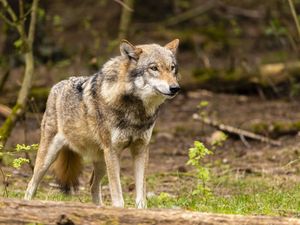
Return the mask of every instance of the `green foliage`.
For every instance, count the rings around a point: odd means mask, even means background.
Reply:
[[[20,157],[15,159],[14,158],[12,165],[14,168],[19,169],[23,164],[31,162],[29,160],[29,159],[24,158]]]
[[[23,40],[22,39],[18,39],[14,42],[14,46],[18,49],[20,49],[21,48],[23,44]]]
[[[190,148],[189,151],[189,159],[187,163],[189,165],[191,165],[196,169],[197,173],[197,178],[198,178],[200,182],[198,184],[196,188],[192,193],[194,195],[203,195],[203,197],[207,197],[211,194],[211,190],[206,185],[210,178],[210,174],[208,168],[202,166],[201,161],[204,157],[210,154],[212,154],[212,151],[211,151],[204,146],[203,143],[199,142],[200,141],[195,141],[194,143],[194,147]]]
[[[162,208],[172,208],[177,205],[177,199],[172,196],[169,194],[165,192],[161,192],[158,196],[151,197],[148,202],[149,207]]]
[[[202,101],[198,104],[198,108],[200,109],[199,115],[200,113],[200,116],[205,117],[207,116],[207,112],[206,109],[209,104],[209,102],[207,101]]]
[[[23,144],[17,144],[15,148],[16,151],[19,152],[34,151],[36,151],[38,148],[38,144],[27,145]]]
[[[38,148],[38,144],[27,145],[23,144],[17,144],[15,148],[15,151],[18,153],[23,152],[36,151]],[[13,159],[12,165],[15,169],[19,169],[22,165],[30,162],[30,160],[26,158],[20,157],[16,157],[18,158]]]
[[[181,208],[195,211],[232,214],[253,215],[264,215],[299,216],[300,204],[300,185],[294,182],[290,182],[286,183],[286,180],[280,182],[272,177],[267,178],[265,177],[250,176],[241,178],[236,178],[234,174],[230,174],[223,176],[213,176],[210,183],[214,188],[214,194],[206,197],[204,202],[202,196],[190,194],[188,182],[183,182],[183,184],[178,191],[178,195],[174,196],[163,192],[159,195],[148,198],[148,208]],[[191,179],[186,177],[181,177],[181,179]],[[157,182],[162,182],[158,180]]]
[[[61,26],[62,22],[62,20],[61,16],[57,15],[54,15],[53,18],[53,25],[56,26]]]
[[[271,20],[269,25],[265,30],[265,34],[269,36],[283,36],[287,35],[287,29],[282,25],[280,20],[278,19],[275,19]]]
[[[207,107],[209,104],[209,102],[207,101],[201,101],[198,106],[201,108]]]
[[[14,151],[8,152],[10,151],[4,152],[0,152],[0,158],[6,157],[6,161],[7,160],[10,162],[7,164],[11,164],[15,169],[19,169],[22,165],[30,162],[30,160],[26,158],[17,156],[21,153],[23,153],[35,151],[38,149],[38,144],[27,145],[23,144],[17,144],[14,150],[16,151]],[[0,149],[1,151],[1,147]]]

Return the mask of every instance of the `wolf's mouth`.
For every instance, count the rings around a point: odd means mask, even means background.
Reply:
[[[173,94],[169,93],[165,93],[161,91],[156,88],[154,88],[157,93],[158,91],[158,93],[168,97],[174,97],[176,94],[177,93]]]

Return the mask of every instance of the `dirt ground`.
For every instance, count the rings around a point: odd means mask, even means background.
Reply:
[[[208,116],[216,119],[226,124],[245,129],[249,128],[251,123],[261,121],[267,122],[274,121],[290,122],[300,120],[300,105],[297,99],[289,100],[285,99],[267,100],[262,99],[256,96],[246,96],[214,93],[204,90],[196,90],[182,93],[175,98],[164,105],[158,119],[153,135],[150,150],[150,155],[148,175],[189,171],[191,168],[185,165],[188,159],[188,150],[196,139],[205,143],[209,147],[208,141],[211,136],[216,130],[192,119],[192,115],[200,110],[197,107],[200,101],[208,101],[209,103],[206,109]],[[300,135],[291,135],[289,136],[283,136],[278,139],[282,142],[282,146],[278,147],[271,146],[267,144],[251,140],[247,140],[250,147],[245,145],[239,138],[229,137],[223,146],[217,148],[214,153],[205,160],[216,174],[222,174],[224,167],[218,165],[227,165],[230,170],[234,172],[253,174],[260,174],[260,176],[273,176],[299,181],[300,177],[299,173],[300,167],[298,162],[300,151]],[[13,132],[8,144],[12,147],[18,143],[28,143],[26,144],[38,143],[39,139],[39,120],[42,115],[27,114],[26,126],[20,122]],[[4,173],[9,173],[14,175],[9,179],[9,186],[23,190],[31,175],[30,166],[25,166],[20,170],[15,170],[8,166],[3,166]],[[130,155],[125,151],[122,158],[122,173],[126,175],[132,175],[131,159]],[[86,190],[91,166],[87,163],[81,179],[81,190]],[[160,184],[159,190],[155,189],[155,191],[167,191],[171,192],[175,187],[173,182],[168,179],[165,183]],[[44,179],[42,186],[47,189],[53,187],[53,179]],[[132,189],[132,178],[124,189],[126,191]]]

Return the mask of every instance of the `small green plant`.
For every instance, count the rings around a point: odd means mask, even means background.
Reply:
[[[21,157],[14,159],[12,163],[12,166],[17,169],[19,169],[23,164],[31,162],[28,160],[30,159],[22,158],[24,157]]]
[[[210,177],[209,169],[205,167],[201,164],[201,162],[205,156],[206,156],[213,153],[202,144],[204,143],[198,142],[200,141],[195,141],[194,143],[194,147],[190,148],[189,151],[189,159],[187,163],[189,165],[191,165],[196,168],[197,172],[197,177],[199,180],[199,182],[196,188],[192,193],[194,195],[203,195],[203,197],[207,197],[207,196],[211,195],[211,191],[209,187],[207,187],[207,182],[209,181]]]
[[[207,101],[202,101],[198,104],[198,108],[200,109],[199,115],[200,114],[201,117],[207,117],[207,111],[205,110],[209,104],[209,102]]]
[[[8,160],[14,168],[19,169],[23,164],[27,163],[31,162],[30,161],[27,156],[28,153],[34,151],[36,151],[38,148],[38,144],[27,145],[23,144],[17,144],[14,150],[16,151],[12,151],[2,152],[1,151],[3,147],[1,145],[0,148],[0,158],[3,158],[8,159]],[[18,155],[16,155],[20,153],[24,153],[26,154],[26,158],[22,157],[18,157]]]
[[[38,148],[38,144],[27,145],[23,144],[17,144],[15,148],[15,149],[17,152],[21,152],[36,151]]]
[[[36,151],[38,148],[38,144],[27,145],[23,144],[17,144],[15,148],[15,149],[17,153],[22,152]],[[15,169],[19,169],[22,165],[26,163],[30,163],[30,160],[28,158],[18,157],[13,160],[12,165]]]

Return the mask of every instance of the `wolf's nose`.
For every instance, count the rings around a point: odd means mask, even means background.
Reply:
[[[180,89],[180,87],[176,85],[177,86],[170,86],[170,91],[172,95],[176,94]]]

